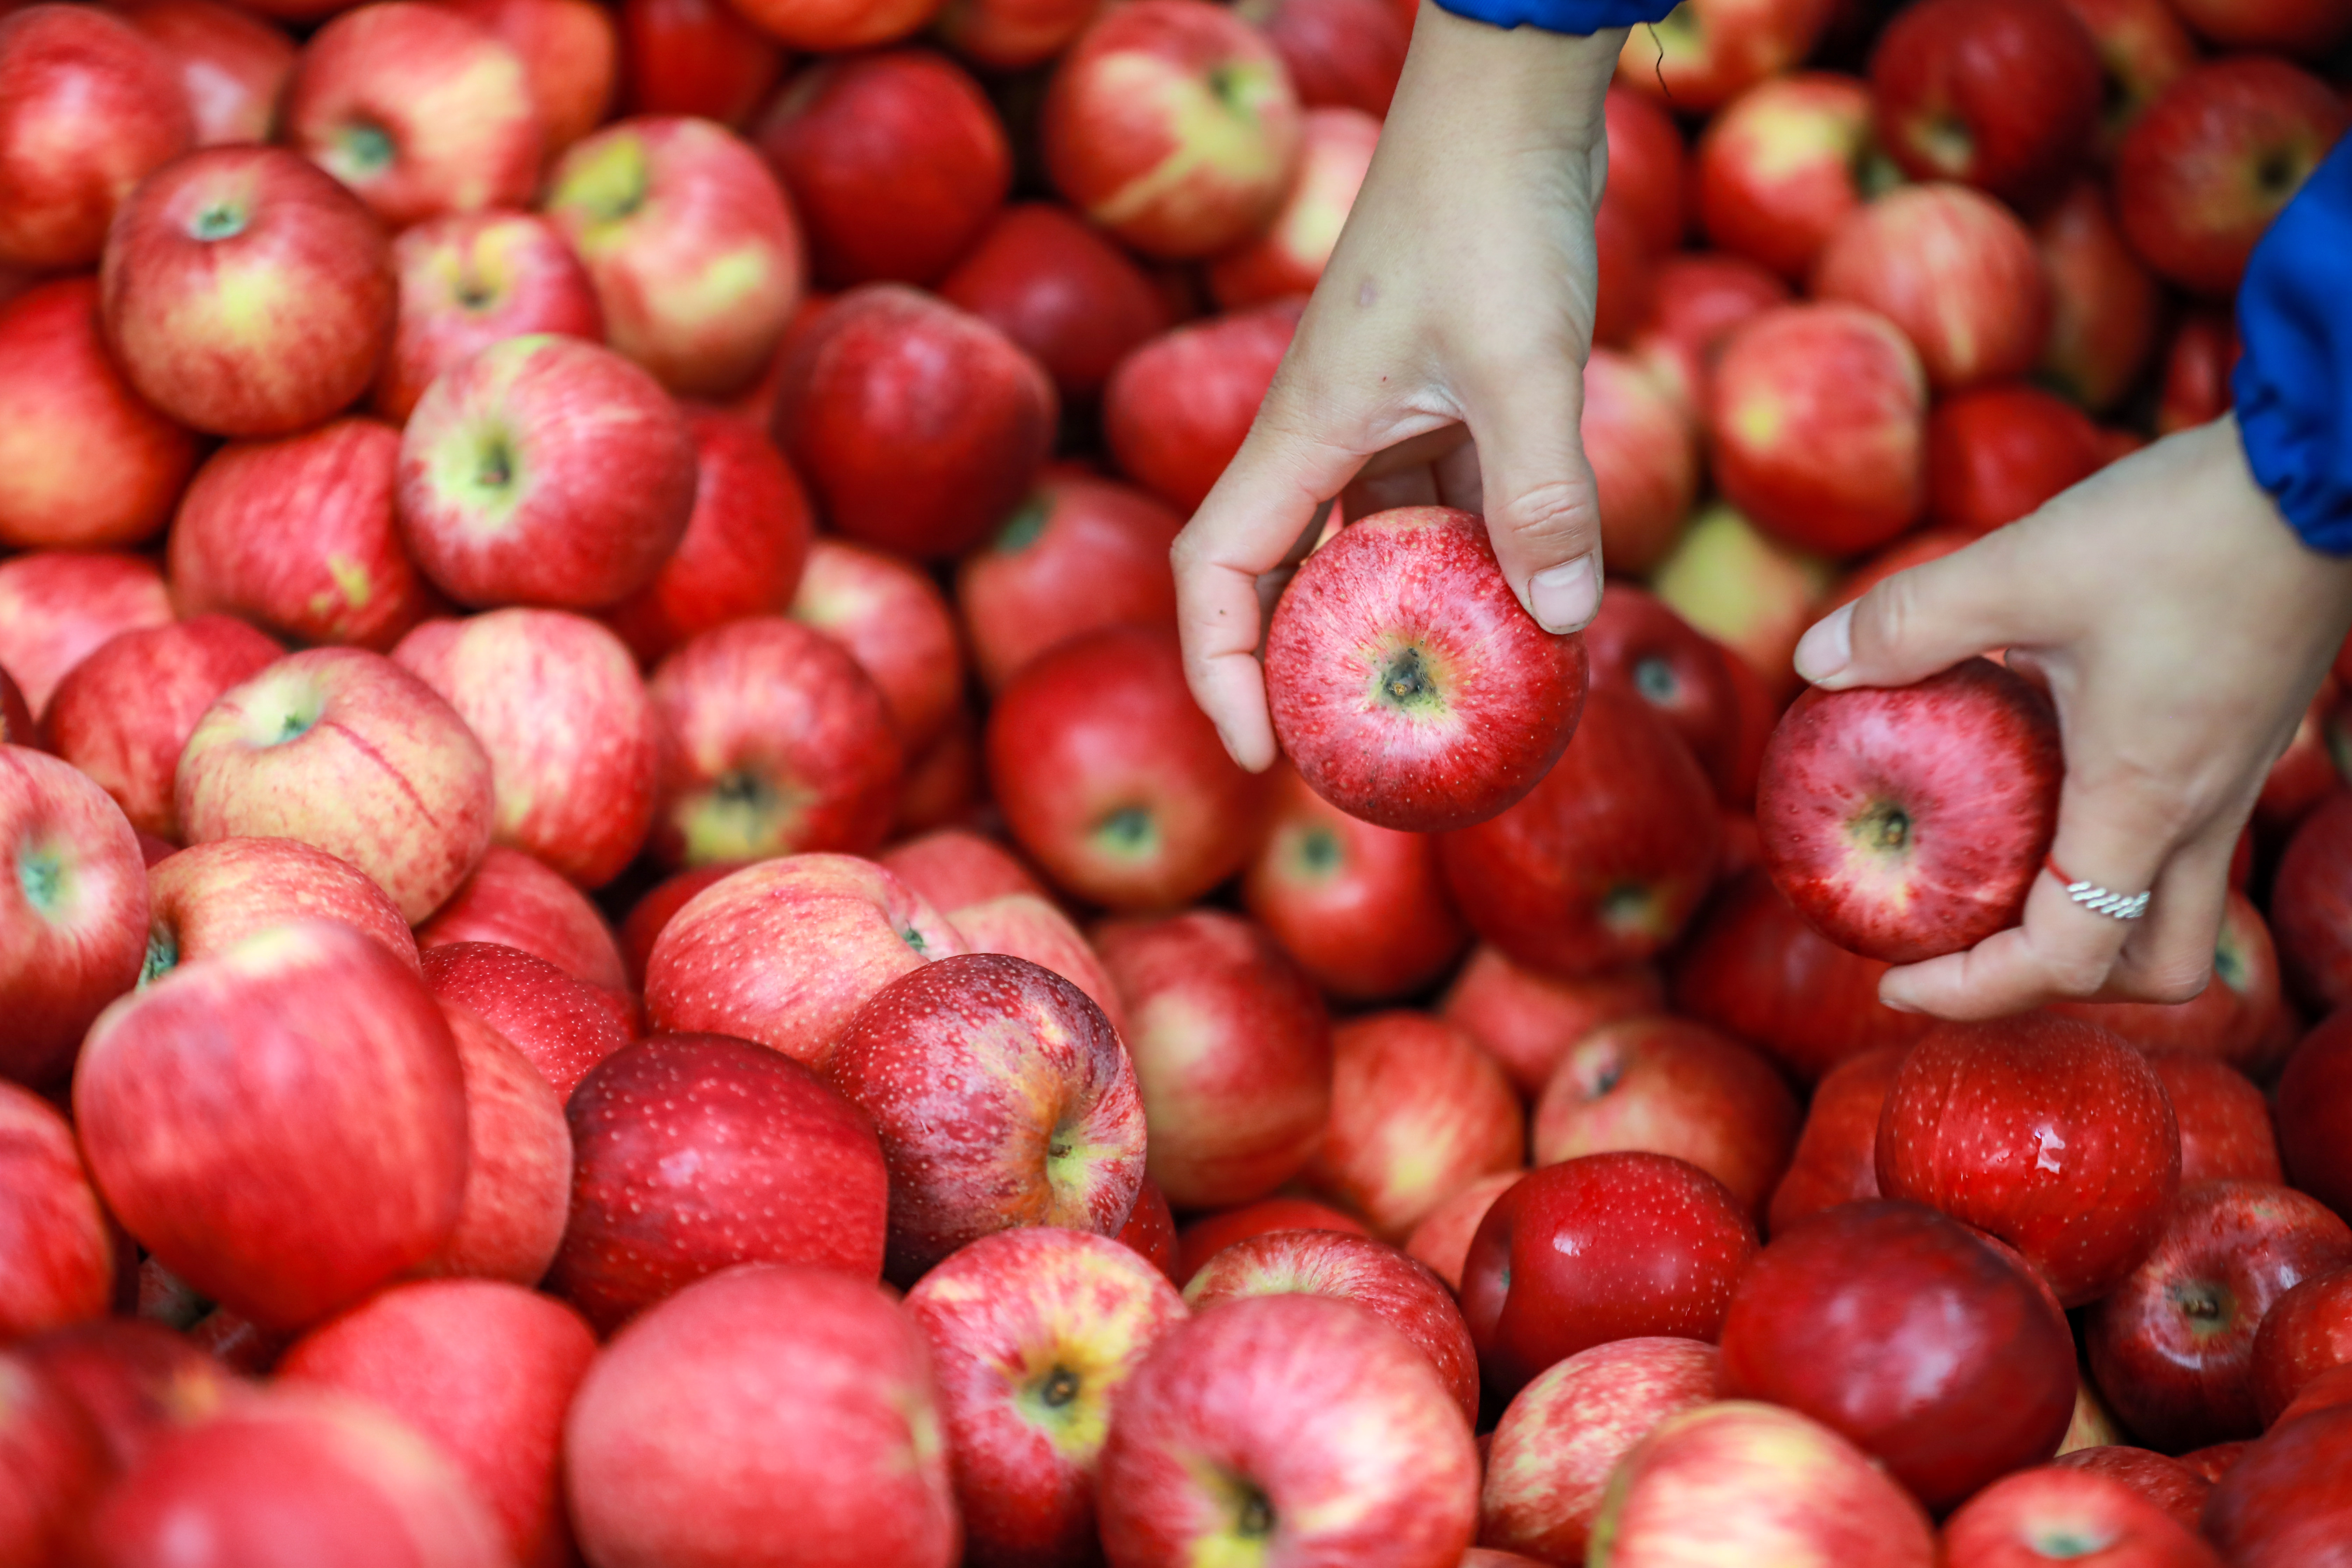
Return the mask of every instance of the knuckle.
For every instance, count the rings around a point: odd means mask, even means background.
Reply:
[[[1599,535],[1599,515],[1593,485],[1583,479],[1559,479],[1548,481],[1490,502],[1489,521],[1498,523],[1522,541],[1551,544],[1584,543]]]

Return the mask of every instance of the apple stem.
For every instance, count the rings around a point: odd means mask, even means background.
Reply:
[[[1049,1373],[1040,1390],[1039,1398],[1048,1408],[1060,1408],[1067,1405],[1075,1400],[1080,1391],[1080,1379],[1066,1368],[1057,1364]]]

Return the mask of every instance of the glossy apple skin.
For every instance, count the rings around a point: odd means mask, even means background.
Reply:
[[[1158,260],[1189,260],[1217,254],[1261,230],[1276,212],[1294,175],[1302,133],[1299,104],[1274,45],[1240,17],[1195,0],[1149,0],[1139,8],[1108,10],[1091,24],[1062,58],[1048,87],[1039,127],[1047,174],[1066,201],[1132,247]]]
[[[1716,1340],[1736,1279],[1758,1247],[1755,1229],[1736,1200],[1712,1177],[1681,1160],[1655,1153],[1622,1152],[1591,1155],[1536,1171],[1500,1195],[1481,1224],[1465,1261],[1460,1297],[1488,1386],[1500,1394],[1513,1394],[1548,1366],[1594,1345],[1647,1334]]]
[[[1629,350],[1684,413],[1695,417],[1706,403],[1706,390],[1715,350],[1728,332],[1748,318],[1791,297],[1788,286],[1759,265],[1728,253],[1699,250],[1664,257],[1656,264],[1651,310],[1637,327]]]
[[[2063,1451],[2051,1464],[2057,1468],[2085,1471],[2116,1479],[2161,1509],[2186,1531],[2194,1531],[2212,1482],[2180,1461],[2145,1448],[2116,1445],[2099,1445]]]
[[[1069,981],[1098,1006],[1122,1041],[1129,1031],[1124,1006],[1109,976],[1083,933],[1061,910],[1039,894],[1020,891],[949,909],[947,917],[973,953],[997,953],[1027,960]]]
[[[1654,1016],[1627,1019],[1598,1027],[1570,1047],[1533,1109],[1532,1151],[1536,1164],[1546,1165],[1610,1151],[1636,1150],[1675,1156],[1714,1175],[1752,1218],[1759,1216],[1790,1156],[1801,1116],[1795,1097],[1760,1054],[1705,1026],[1686,1020]]]
[[[514,1562],[530,1568],[566,1561],[571,1535],[562,1510],[559,1463],[564,1411],[597,1349],[587,1325],[568,1306],[513,1285],[479,1279],[400,1284],[304,1335],[282,1357],[274,1375],[286,1383],[339,1392],[371,1403],[429,1440],[462,1472],[496,1519]]]
[[[614,1055],[588,1074],[566,1104],[576,1152],[571,1219],[549,1279],[550,1288],[579,1307],[604,1334],[697,1279],[749,1261],[806,1265],[871,1281],[881,1274],[888,1193],[883,1152],[869,1118],[798,1063],[753,1045],[717,1035],[657,1036]]]
[[[2113,1408],[2129,1429],[2169,1452],[2258,1435],[2262,1425],[2249,1367],[2258,1323],[2274,1301],[2304,1279],[2352,1263],[2352,1228],[2312,1197],[2270,1184],[2221,1180],[2182,1192],[2148,1258],[2092,1310],[2085,1334],[2090,1367]]]
[[[477,1278],[533,1287],[543,1278],[559,1247],[567,1222],[574,1156],[562,1101],[533,1062],[509,1041],[460,1003],[440,1003],[458,1054],[465,1088],[469,1152],[467,1183],[457,1219],[440,1250],[418,1272],[422,1276]]]
[[[373,406],[386,418],[404,423],[434,378],[484,347],[508,337],[538,333],[565,334],[601,343],[604,336],[602,312],[591,278],[560,230],[544,216],[512,211],[452,213],[405,227],[393,241],[393,256],[399,280],[398,322],[373,395]]]
[[[840,854],[803,854],[746,867],[711,885],[677,911],[657,939],[646,965],[646,1009],[652,1025],[668,1032],[720,1032],[762,1045],[804,1062],[821,1062],[840,1030],[870,996],[911,968],[966,951],[960,938],[932,906],[877,865]]]
[[[1669,724],[1643,700],[1612,690],[1591,691],[1574,739],[1526,799],[1490,821],[1444,835],[1440,841],[1441,861],[1458,906],[1479,935],[1518,963],[1560,975],[1588,974],[1654,957],[1680,935],[1714,878],[1721,826],[1707,778]]]
[[[1244,920],[1217,911],[1199,910],[1163,919],[1113,921],[1096,931],[1097,948],[1120,994],[1132,1026],[1127,1038],[1149,1124],[1149,1172],[1174,1206],[1185,1209],[1227,1206],[1263,1197],[1304,1168],[1324,1133],[1332,1103],[1332,1047],[1324,1006],[1307,981],[1264,932]]]
[[[1724,1390],[1728,1397],[1767,1400],[1822,1421],[1885,1464],[1890,1474],[1934,1510],[1946,1510],[2000,1476],[2053,1457],[2073,1417],[2075,1393],[2072,1331],[2033,1281],[1955,1222],[1920,1205],[1879,1200],[1843,1205],[1799,1224],[1768,1246],[1738,1279],[1721,1329]]]
[[[1644,700],[1668,720],[1722,792],[1728,785],[1739,720],[1739,700],[1724,650],[1648,591],[1632,584],[1611,584],[1595,619],[1582,635],[1595,685],[1628,692]]]
[[[518,851],[493,843],[459,889],[415,931],[420,951],[462,942],[491,942],[530,953],[593,988],[611,993],[627,990],[627,974],[614,934],[600,911],[575,885],[541,862]]]
[[[1157,1268],[1117,1242],[1086,1232],[1032,1226],[973,1240],[924,1276],[905,1302],[929,1346],[965,1536],[966,1560],[980,1568],[1077,1568],[1097,1559],[1096,1473],[1114,1398],[1159,1339],[1188,1316],[1184,1302]]]
[[[618,14],[620,95],[625,111],[634,115],[697,114],[740,130],[777,80],[783,65],[783,51],[724,0],[624,0]]]
[[[347,648],[320,648],[288,656],[222,695],[196,723],[177,769],[174,800],[180,825],[190,844],[246,836],[296,837],[345,859],[376,879],[411,922],[422,921],[462,884],[488,847],[493,817],[488,758],[455,711],[423,682],[380,655]]]
[[[1713,1400],[1721,1395],[1720,1358],[1715,1347],[1694,1339],[1651,1336],[1615,1341],[1584,1350],[1549,1368],[1512,1399],[1495,1428],[1486,1465],[1479,1539],[1487,1547],[1525,1552],[1545,1563],[1583,1563],[1608,1480],[1620,1459],[1668,1416]]]
[[[1523,1107],[1503,1071],[1460,1027],[1421,1013],[1400,1010],[1362,1015],[1333,1028],[1331,1110],[1324,1137],[1303,1175],[1307,1185],[1369,1220],[1378,1235],[1400,1242],[1444,1200],[1482,1176],[1521,1169],[1527,1154]]]
[[[0,265],[36,272],[84,267],[98,258],[118,205],[149,173],[191,146],[195,127],[171,58],[121,17],[105,10],[42,5],[0,21]]]
[[[1467,1423],[1475,1424],[1478,1406],[1478,1371],[1475,1349],[1449,1289],[1427,1268],[1392,1247],[1369,1238],[1328,1231],[1289,1230],[1248,1238],[1223,1248],[1194,1273],[1184,1289],[1184,1301],[1198,1314],[1232,1300],[1282,1294],[1318,1296],[1352,1302],[1389,1324],[1426,1355]]]
[[[1604,1025],[1665,1010],[1664,991],[1654,969],[1639,965],[1574,978],[1560,978],[1518,964],[1494,947],[1476,946],[1438,1004],[1439,1016],[1467,1031],[1482,1050],[1496,1058],[1522,1096],[1538,1095],[1570,1047]]]
[[[1135,488],[1071,470],[1049,471],[988,542],[966,556],[956,574],[956,602],[980,677],[992,692],[1001,692],[1027,663],[1064,640],[1110,625],[1174,626],[1176,603],[1168,551],[1184,521],[1172,508]]]
[[[2030,1016],[1984,1024],[1937,1024],[1912,1050],[1898,1070],[1883,1110],[1875,1155],[1879,1184],[1885,1195],[1928,1204],[2015,1247],[2043,1275],[2066,1306],[2083,1305],[2117,1286],[2147,1257],[2164,1229],[2179,1182],[2179,1139],[2175,1119],[2159,1080],[2140,1055],[2107,1032],[2074,1020]]]
[[[809,485],[831,527],[854,541],[926,559],[961,554],[1001,521],[1030,489],[1048,455],[1058,410],[1052,382],[1038,363],[987,321],[903,286],[877,283],[848,291],[792,342],[774,408],[775,437]]]
[[[828,289],[877,281],[933,284],[968,251],[1001,207],[1013,184],[1013,155],[1003,123],[978,82],[952,61],[929,49],[907,48],[814,64],[796,77],[762,118],[753,140],[782,184],[805,227],[816,281]]]
[[[1925,501],[1924,445],[1927,388],[1918,356],[1894,324],[1873,311],[1832,302],[1775,307],[1753,317],[1726,338],[1710,379],[1707,420],[1716,474],[1727,498],[1773,535],[1801,548],[1845,555],[1875,547],[1900,533],[1917,519]],[[1834,444],[1845,458],[1827,471],[1811,457],[1824,442]]]
[[[581,1080],[599,1063],[630,1045],[631,1036],[613,1009],[589,988],[542,959],[494,942],[455,942],[428,950],[420,963],[425,982],[438,1000],[469,1009],[518,1049],[548,1081],[560,1101],[569,1100]]]
[[[124,632],[74,667],[53,693],[45,721],[51,749],[108,791],[137,829],[170,841],[179,837],[172,785],[187,738],[203,714],[223,692],[250,678],[283,654],[278,644],[261,633],[226,616],[206,615],[169,625]]]
[[[151,982],[181,964],[213,956],[267,929],[298,920],[329,920],[350,926],[374,940],[413,973],[418,970],[417,946],[405,920],[381,887],[353,865],[294,839],[230,837],[175,851],[148,868],[151,921],[142,980]]]
[[[138,398],[110,358],[100,335],[98,286],[83,276],[38,285],[0,307],[0,542],[17,548],[100,549],[138,544],[162,528],[197,460],[197,438]]]
[[[2276,1113],[2280,1152],[2291,1182],[2340,1214],[2352,1213],[2352,1154],[2347,1154],[2347,1084],[2352,1084],[2352,1017],[2339,1011],[2308,1033],[2291,1057],[2277,1087]]]
[[[343,925],[304,921],[266,931],[215,958],[175,972],[121,1002],[91,1028],[75,1079],[74,1108],[87,1161],[111,1211],[163,1264],[206,1296],[267,1328],[296,1329],[346,1306],[435,1252],[456,1223],[467,1161],[461,1067],[444,1019],[421,984],[378,943]]]
[[[1288,195],[1266,230],[1208,264],[1206,277],[1212,296],[1221,308],[1234,310],[1312,290],[1322,275],[1369,168],[1381,130],[1379,118],[1353,108],[1307,110],[1302,117],[1302,139],[1297,171]]]
[[[2249,1358],[2249,1373],[2257,1415],[2267,1428],[2315,1378],[2352,1360],[2352,1267],[2312,1273],[2276,1298],[2262,1316]]]
[[[1977,386],[1941,401],[1930,414],[1927,427],[1928,519],[1932,526],[1979,536],[2027,515],[2105,465],[2098,429],[2076,405],[2026,384]]]
[[[1938,1562],[1932,1529],[1919,1503],[1845,1438],[1796,1412],[1741,1399],[1706,1404],[1670,1415],[1619,1462],[1592,1529],[1591,1562],[1612,1568],[1661,1568],[1712,1554],[1727,1563],[1870,1563],[1874,1568],[1928,1568]]]
[[[951,1568],[959,1527],[926,1342],[910,1314],[875,1285],[805,1266],[751,1265],[698,1282],[635,1321],[592,1364],[565,1421],[566,1489],[583,1554],[593,1563],[661,1563],[679,1568],[782,1568],[810,1563],[883,1562],[910,1568]]]
[[[355,401],[373,380],[395,324],[397,286],[387,236],[363,205],[326,174],[282,149],[240,146],[192,152],[141,184],[110,228],[100,273],[102,315],[109,346],[138,395],[182,425],[229,437],[278,436],[309,427]]]
[[[2057,1002],[2052,1010],[2101,1024],[2148,1053],[2179,1051],[2214,1058],[2249,1073],[2264,1074],[2283,1013],[2279,956],[2261,913],[2243,894],[2233,889],[2227,900],[2216,947],[2212,979],[2200,996],[2180,1004]]]
[[[1028,201],[1002,208],[937,286],[948,301],[990,322],[1044,365],[1065,399],[1080,400],[1096,397],[1127,353],[1171,325],[1169,305],[1137,263],[1108,237],[1058,205]]]
[[[1832,16],[1833,7],[1818,0],[1691,0],[1657,25],[1634,29],[1622,48],[1617,69],[1617,84],[1639,91],[1675,110],[1702,113],[1717,109],[1757,83],[1787,71],[1805,58]]]
[[[1215,1212],[1185,1225],[1178,1236],[1178,1250],[1171,1277],[1181,1286],[1223,1249],[1254,1237],[1288,1231],[1324,1231],[1369,1237],[1370,1233],[1360,1220],[1321,1203],[1305,1198],[1276,1196]]]
[[[215,611],[249,621],[279,637],[304,644],[346,644],[385,652],[426,613],[436,596],[412,561],[395,521],[394,489],[400,439],[395,428],[373,417],[344,417],[288,437],[229,443],[210,456],[184,493],[166,546],[173,595],[188,616]]]
[[[14,1340],[105,1316],[111,1303],[116,1270],[115,1244],[98,1195],[85,1170],[72,1128],[49,1102],[16,1084],[0,1080],[0,1336]]]
[[[958,710],[965,684],[962,656],[951,609],[930,575],[900,556],[835,540],[815,540],[789,611],[793,618],[818,630],[846,649],[874,682],[884,699],[893,726],[909,755],[938,741]]]
[[[507,44],[521,61],[530,100],[539,118],[546,155],[553,156],[593,131],[607,116],[614,93],[618,43],[616,24],[605,7],[590,0],[455,0],[454,8]]]
[[[1857,210],[1837,229],[1814,267],[1811,287],[1815,297],[1874,310],[1894,322],[1915,345],[1929,383],[1938,393],[2023,376],[2039,363],[2050,335],[2051,291],[2030,231],[2006,206],[1967,186],[1940,183],[1899,188]]]
[[[1106,443],[1121,471],[1188,515],[1196,509],[1238,450],[1296,331],[1303,303],[1289,299],[1176,327],[1141,344],[1121,360],[1104,387],[1103,420]]]
[[[2159,323],[2161,288],[2125,239],[2104,186],[2087,179],[2079,183],[2037,223],[2034,235],[2050,287],[2051,325],[2040,368],[2071,396],[2094,413],[2108,413],[2134,388],[2153,357]]]
[[[2344,1480],[2344,1456],[2352,1442],[2352,1406],[2336,1406],[2281,1424],[2267,1438],[2252,1446],[2218,1479],[2202,1520],[2205,1534],[2234,1568],[2334,1568],[2352,1531],[2352,1501]]]
[[[1123,911],[1167,909],[1197,899],[1242,868],[1254,846],[1266,795],[1265,781],[1235,766],[1186,689],[1176,637],[1161,627],[1110,627],[1064,642],[1029,663],[1001,696],[989,717],[984,746],[992,791],[1015,842],[1060,888],[1087,900]]]
[[[1805,692],[1784,716],[1766,752],[1756,815],[1766,866],[1778,888],[1817,931],[1848,950],[1890,963],[1910,963],[1965,949],[2017,922],[2054,836],[2063,758],[2054,710],[2042,691],[2003,666],[1976,658],[1909,688]]]
[[[1880,1195],[1875,1166],[1875,1142],[1885,1100],[1904,1055],[1905,1047],[1881,1047],[1845,1059],[1827,1072],[1815,1086],[1790,1166],[1771,1195],[1767,1215],[1767,1234],[1778,1237],[1806,1218],[1823,1211]]]
[[[2273,884],[2269,918],[2289,991],[2306,1005],[2325,1015],[2352,1000],[2352,793],[2339,793],[2311,810],[2298,826],[2281,858]]]
[[[2262,1091],[2239,1069],[2211,1057],[2183,1051],[2151,1051],[2147,1057],[2175,1110],[2182,1148],[2181,1184],[2184,1189],[2208,1180],[2238,1180],[2277,1184],[2284,1182],[2271,1113]]]
[[[1218,1552],[1261,1550],[1269,1511],[1285,1545],[1318,1560],[1419,1568],[1451,1568],[1471,1542],[1477,1519],[1478,1461],[1467,1424],[1423,1351],[1360,1307],[1313,1296],[1276,1295],[1231,1302],[1168,1331],[1122,1388],[1103,1456],[1099,1493],[1103,1542],[1113,1562],[1139,1564],[1217,1560]]]
[[[2031,0],[1932,0],[1889,25],[1872,51],[1870,72],[1878,140],[1904,172],[1916,180],[1958,180],[2029,207],[2045,198],[2088,159],[2097,125],[2104,81],[2098,51],[2089,31],[2063,5]]]
[[[651,375],[611,351],[578,339],[541,334],[502,340],[444,372],[427,389],[402,433],[395,499],[403,536],[422,570],[450,596],[475,608],[518,605],[591,610],[617,603],[647,584],[682,536],[692,510],[696,471],[694,441],[679,410]]]
[[[2095,153],[2100,163],[2109,162],[2125,133],[2173,81],[2197,63],[2200,52],[2175,6],[2163,0],[2063,0],[2066,6],[2090,33],[2100,59],[2104,80]]]
[[[1711,120],[1697,149],[1693,184],[1698,218],[1709,240],[1792,281],[1801,281],[1835,228],[1864,199],[1861,184],[1865,157],[1873,151],[1871,96],[1866,84],[1843,74],[1818,70],[1768,79],[1734,100]]]
[[[1178,1258],[1178,1237],[1172,1212],[1157,1184],[1146,1176],[1128,1221],[1115,1239],[1147,1260],[1159,1272],[1174,1283]]]
[[[1402,832],[1442,832],[1487,821],[1527,795],[1551,767],[1575,731],[1588,677],[1580,638],[1547,633],[1519,605],[1496,561],[1480,519],[1450,508],[1394,509],[1351,524],[1299,566],[1274,610],[1265,656],[1268,706],[1281,746],[1314,791],[1353,816]]]
[[[41,717],[61,679],[77,664],[121,631],[168,625],[175,616],[162,575],[145,557],[114,552],[38,551],[0,560],[0,665],[9,672],[34,720]]]
[[[610,343],[681,395],[713,397],[737,393],[756,377],[781,341],[803,292],[800,230],[790,205],[754,149],[722,126],[693,117],[643,115],[611,125],[574,144],[550,171],[541,208],[571,239],[596,286]]]
[[[940,910],[951,910],[1006,896],[1023,894],[1046,898],[1046,889],[1014,855],[995,839],[969,829],[949,827],[897,842],[877,858],[879,863]]]
[[[1943,1561],[1952,1568],[2022,1568],[2060,1557],[2089,1555],[2090,1559],[2147,1568],[2220,1568],[2221,1559],[2185,1524],[2118,1478],[2074,1468],[2043,1465],[2013,1473],[1989,1486],[1952,1514],[1942,1531]]]
[[[1612,568],[1636,573],[1648,571],[1667,554],[1688,515],[1697,491],[1700,462],[1697,434],[1685,404],[1645,363],[1616,349],[1595,347],[1587,362],[1580,432],[1594,474],[1605,558]],[[1612,584],[1610,598],[1624,585]]]
[[[115,802],[94,782],[63,761],[20,746],[0,744],[0,834],[9,874],[0,884],[0,1001],[10,1020],[0,1058],[0,1077],[41,1088],[64,1075],[93,1019],[137,982],[150,907],[145,871],[134,832]]]
[[[447,700],[482,744],[493,770],[494,840],[531,855],[585,887],[602,886],[628,864],[646,837],[654,811],[657,743],[653,707],[627,647],[598,623],[562,611],[513,608],[468,618],[430,620],[404,636],[391,656]]]
[[[2234,290],[2254,243],[2343,132],[2348,114],[2339,99],[2316,77],[2275,57],[2247,56],[2202,62],[2178,79],[2136,123],[2118,147],[2114,175],[2117,216],[2134,248],[2161,277],[2196,293],[2225,298]]]

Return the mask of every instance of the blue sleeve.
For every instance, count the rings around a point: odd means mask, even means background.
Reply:
[[[1436,0],[1441,6],[1453,14],[1508,29],[1528,24],[1547,32],[1588,36],[1606,29],[1662,21],[1674,7],[1675,0]]]
[[[2305,183],[2253,250],[2238,297],[2238,319],[2243,355],[2232,379],[2237,416],[2251,469],[2308,545],[2328,554],[2352,554],[2352,137],[2347,137]]]

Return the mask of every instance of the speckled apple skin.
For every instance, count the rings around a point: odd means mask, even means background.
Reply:
[[[2064,762],[2055,714],[2047,698],[2021,677],[1987,659],[1975,658],[1909,688],[1810,689],[1791,706],[1769,742],[1758,792],[1757,820],[1766,865],[1776,886],[1818,931],[1841,946],[1867,957],[1902,964],[1963,950],[2017,922],[2053,837]],[[1881,804],[1904,813],[1908,840],[1898,851],[1865,850],[1855,842],[1856,822]]]
[[[215,953],[262,930],[298,919],[328,919],[351,926],[373,938],[414,973],[419,965],[418,949],[411,929],[381,887],[353,866],[309,845],[285,838],[228,838],[184,848],[155,863],[148,871],[151,905],[150,977],[176,965]]]
[[[415,930],[419,951],[461,942],[494,943],[530,953],[589,985],[619,992],[629,990],[627,973],[614,931],[587,895],[555,870],[530,855],[493,843],[461,889]]]
[[[421,957],[424,979],[437,999],[470,1009],[513,1045],[548,1081],[561,1102],[598,1063],[629,1045],[632,1037],[622,1013],[590,987],[537,955],[495,942],[468,941],[429,947]]]
[[[1361,1307],[1322,1298],[1286,1293],[1229,1302],[1168,1332],[1121,1392],[1103,1458],[1101,1489],[1103,1544],[1115,1568],[1155,1568],[1247,1559],[1217,1553],[1247,1544],[1235,1531],[1242,1485],[1255,1486],[1271,1507],[1273,1561],[1370,1568],[1455,1568],[1475,1529],[1479,1466],[1470,1431],[1439,1375],[1418,1348]]]
[[[457,1220],[441,1249],[419,1272],[426,1277],[475,1277],[534,1288],[546,1274],[565,1232],[573,1170],[572,1143],[562,1100],[530,1060],[481,1017],[458,1003],[441,1004],[460,1058],[467,1102],[469,1156],[466,1186]]]
[[[971,1243],[930,1270],[908,1293],[906,1303],[929,1344],[966,1535],[967,1562],[976,1568],[1083,1568],[1097,1561],[1096,1477],[1114,1397],[1160,1336],[1190,1316],[1175,1288],[1150,1261],[1108,1237],[1051,1226],[1028,1226],[996,1233]],[[1039,1396],[1057,1368],[1076,1380],[1073,1396],[1056,1407]]]
[[[1882,1111],[1874,1161],[1884,1194],[1928,1204],[2011,1245],[2042,1273],[2066,1308],[2085,1304],[2117,1285],[2154,1247],[2179,1186],[2179,1142],[2174,1113],[2159,1079],[2142,1056],[2109,1032],[2069,1018],[2030,1015],[1990,1023],[1939,1023],[1913,1048],[1898,1070]]]
[[[1415,832],[1443,832],[1490,818],[1526,795],[1562,753],[1581,713],[1589,673],[1581,637],[1548,634],[1520,607],[1495,559],[1484,523],[1471,514],[1438,506],[1384,511],[1348,526],[1301,564],[1274,611],[1265,653],[1267,700],[1277,736],[1310,787],[1345,811],[1384,826]],[[1443,707],[1411,714],[1379,698],[1385,665],[1400,647],[1422,649]]]

